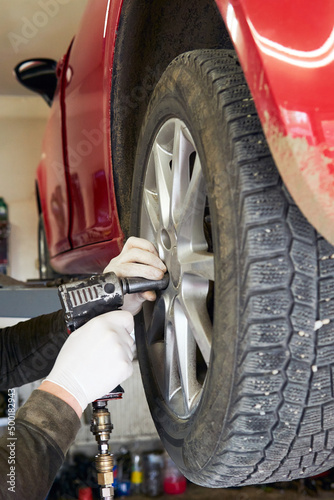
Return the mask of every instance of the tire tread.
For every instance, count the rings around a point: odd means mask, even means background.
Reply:
[[[282,182],[270,154],[253,101],[240,67],[235,62],[236,56],[223,57],[213,50],[211,56],[188,55],[188,63],[196,73],[200,70],[209,87],[208,92],[217,98],[218,113],[223,115],[233,147],[233,166],[237,165],[236,184],[240,203],[239,222],[241,230],[240,242],[243,288],[242,301],[243,307],[235,398],[228,426],[236,431],[227,438],[223,436],[218,450],[211,464],[206,467],[205,475],[215,479],[215,486],[237,486],[272,481],[279,481],[316,474],[334,465],[331,449],[334,441],[334,403],[332,391],[334,332],[331,323],[322,326],[318,345],[314,329],[318,300],[320,318],[334,319],[334,248],[319,237],[316,245],[317,234],[300,212]],[[253,435],[259,432],[266,436],[262,453],[255,452]],[[226,466],[236,463],[238,467],[230,468],[231,474],[226,474]],[[320,279],[318,279],[318,253],[320,265]],[[241,457],[237,455],[243,442]],[[265,270],[271,267],[275,269],[270,273]],[[264,317],[267,321],[267,327],[262,323]]]

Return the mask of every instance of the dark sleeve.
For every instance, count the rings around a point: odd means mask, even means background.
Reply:
[[[80,427],[80,421],[76,413],[69,405],[57,397],[44,391],[35,390],[27,401],[17,413],[14,422],[10,417],[6,433],[0,439],[0,500],[7,500],[16,498],[22,500],[44,500],[63,461],[69,447],[73,442]]]
[[[5,390],[9,388],[18,387],[24,384],[38,380],[47,376],[52,368],[60,349],[68,336],[64,319],[64,315],[62,310],[56,312],[21,322],[14,326],[0,329],[0,390]]]

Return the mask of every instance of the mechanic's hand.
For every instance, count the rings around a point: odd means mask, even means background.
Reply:
[[[120,254],[110,261],[104,272],[113,272],[119,277],[140,277],[148,279],[162,279],[164,274],[167,270],[165,265],[161,260],[156,249],[152,243],[142,238],[130,237],[126,242]],[[145,300],[152,301],[156,300],[156,294],[153,290],[141,293],[125,295],[122,309],[130,312],[134,315],[140,311],[142,304]]]
[[[40,388],[47,387],[47,392],[52,392],[57,395],[54,391],[48,390],[48,382],[58,385],[72,395],[84,410],[89,403],[100,398],[112,390],[126,379],[131,376],[133,369],[132,365],[134,341],[130,335],[133,329],[133,317],[128,311],[113,311],[94,318],[71,334],[61,349],[52,370]]]

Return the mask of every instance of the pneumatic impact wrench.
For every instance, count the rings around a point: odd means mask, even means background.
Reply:
[[[149,280],[142,278],[118,278],[113,272],[98,275],[94,275],[86,279],[75,281],[59,286],[58,290],[59,296],[65,315],[65,319],[68,330],[72,332],[93,318],[104,313],[120,308],[123,304],[125,294],[141,292],[152,290],[156,291],[166,289],[169,282],[169,276],[167,272],[161,280]],[[92,403],[93,410],[90,430],[94,435],[98,445],[98,453],[95,458],[97,473],[97,480],[100,487],[100,498],[106,500],[114,499],[113,480],[113,457],[109,450],[108,443],[113,426],[110,419],[110,415],[107,404],[109,400],[122,398],[123,389],[119,386],[106,395]]]

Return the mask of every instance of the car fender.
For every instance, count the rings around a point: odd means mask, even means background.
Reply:
[[[321,3],[320,11],[311,0],[300,0],[293,2],[286,0],[280,2],[256,0],[215,0],[224,20],[236,50],[255,102],[266,137],[278,169],[290,193],[303,213],[316,229],[333,244],[334,242],[334,183],[333,179],[334,163],[334,95],[332,91],[332,84],[334,76],[334,4],[329,0]]]

